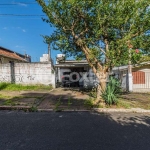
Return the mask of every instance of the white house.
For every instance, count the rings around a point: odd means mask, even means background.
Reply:
[[[116,78],[120,79],[122,88],[124,91],[143,92],[150,92],[150,62],[144,62],[139,65],[132,66],[132,71],[130,75],[128,69],[129,66],[127,64],[126,66],[114,67],[112,70]],[[87,61],[85,60],[80,61],[72,60],[62,60],[60,59],[64,57],[64,55],[62,55],[58,54],[58,59],[56,60],[59,60],[56,64],[55,66],[56,70],[56,78],[60,83],[62,74],[61,71],[70,70],[72,73],[72,71],[81,72],[86,72],[90,70],[90,68]]]

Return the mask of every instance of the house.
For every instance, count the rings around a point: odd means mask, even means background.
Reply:
[[[124,66],[116,67],[113,68],[113,72],[114,72],[116,76],[118,76],[121,81],[122,88],[125,90],[129,91],[129,85],[129,83],[131,87],[132,87],[130,91],[133,92],[150,92],[150,61],[146,62],[143,62],[137,65],[132,65],[132,82],[130,83],[129,82],[128,65]]]
[[[138,65],[136,65],[132,66],[132,71],[131,76],[129,76],[128,69],[129,66],[128,65],[124,66],[114,67],[112,70],[113,73],[115,77],[119,79],[121,82],[121,86],[124,91],[143,92],[150,92],[150,61],[148,62],[144,62]],[[62,54],[58,54],[57,57],[57,61],[55,66],[56,70],[56,79],[59,83],[60,82],[62,81],[62,77],[67,75],[67,72],[71,72],[68,74],[75,72],[76,72],[76,77],[79,73],[80,77],[82,77],[84,72],[90,72],[91,70],[89,66],[87,61],[85,60],[78,61],[74,60],[63,60],[63,56]],[[128,79],[131,78],[131,80]],[[130,85],[130,89],[129,87]]]
[[[28,55],[27,54],[23,55],[8,49],[0,46],[0,64],[12,62],[31,62],[31,57]]]
[[[56,72],[55,71],[56,75],[56,81],[60,83],[61,82],[62,82],[63,77],[66,77],[66,79],[69,74],[75,79],[74,75],[75,76],[78,77],[78,82],[77,80],[76,82],[79,86],[80,84],[81,79],[80,81],[79,78],[81,78],[82,77],[84,72],[88,72],[90,68],[86,60],[79,60],[81,61],[73,60],[65,60],[63,59],[64,55],[62,54],[58,54],[56,60],[55,68]]]

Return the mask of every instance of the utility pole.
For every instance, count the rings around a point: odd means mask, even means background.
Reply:
[[[133,49],[129,48],[129,55],[128,68],[128,73],[132,73],[131,58],[131,50]]]
[[[50,47],[50,43],[48,43],[48,61],[51,61],[51,52]]]
[[[129,46],[129,52],[128,50],[129,55],[128,68],[128,88],[129,92],[132,92],[133,88],[133,83],[132,70],[131,57],[131,53],[132,47],[131,49],[132,45]]]

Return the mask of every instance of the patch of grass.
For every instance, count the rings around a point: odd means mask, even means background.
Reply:
[[[71,95],[68,99],[68,105],[69,109],[72,104],[72,100]]]
[[[99,104],[98,103],[97,108],[103,108],[107,107],[107,105],[105,106],[101,104]]]
[[[7,100],[2,104],[4,105],[15,106],[16,104],[11,100]]]
[[[89,98],[85,100],[84,105],[88,108],[93,108],[94,106],[94,101],[90,96]]]
[[[36,106],[32,106],[29,110],[31,112],[37,112],[38,110]]]
[[[19,84],[5,83],[0,83],[0,90],[15,91],[30,90],[51,90],[52,88],[52,86],[50,85],[25,85]]]
[[[8,84],[8,83],[3,82],[5,83],[0,83],[0,90],[2,90],[6,88],[7,88]]]
[[[131,104],[128,102],[124,100],[120,99],[119,98],[117,105],[115,105],[119,108],[131,109],[129,108],[131,108]]]
[[[0,99],[10,99],[12,97],[4,95],[0,94]]]
[[[56,111],[60,111],[59,107],[61,104],[61,98],[63,97],[60,96],[56,104],[55,105],[54,111],[55,110]]]
[[[96,88],[94,88],[89,92],[89,96],[95,98],[96,98],[97,94]]]

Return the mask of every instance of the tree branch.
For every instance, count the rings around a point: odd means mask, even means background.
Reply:
[[[96,45],[95,44],[92,40],[92,44],[95,45],[97,47],[106,55],[106,52],[100,47],[96,44]]]

